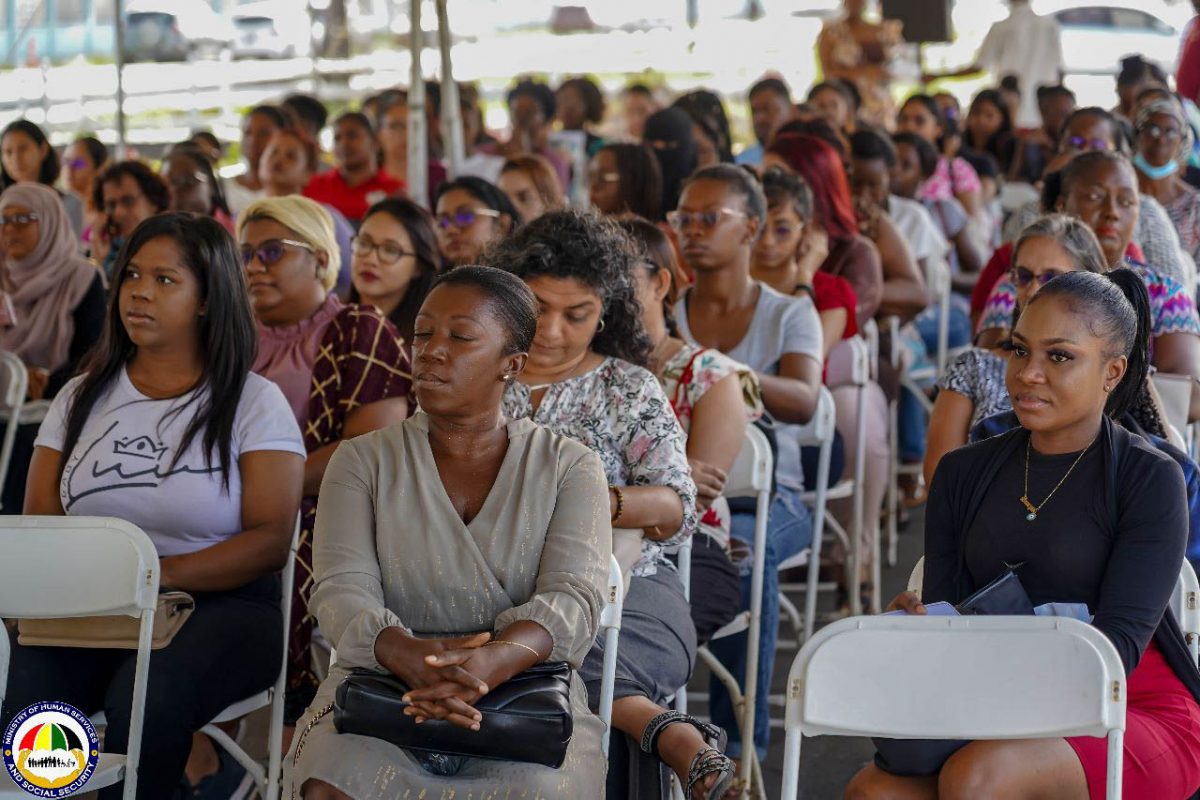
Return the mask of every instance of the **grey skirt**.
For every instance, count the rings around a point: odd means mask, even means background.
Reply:
[[[688,682],[694,665],[697,646],[695,627],[677,572],[660,564],[655,575],[631,578],[623,610],[617,656],[614,699],[629,696],[644,696],[659,704]],[[601,633],[578,672],[587,689],[588,703],[591,708],[598,708],[604,655],[604,641]]]

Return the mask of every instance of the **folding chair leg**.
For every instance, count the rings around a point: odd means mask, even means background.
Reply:
[[[267,777],[264,768],[248,755],[243,748],[226,733],[215,725],[209,724],[200,730],[209,737],[229,755],[233,757],[254,779],[261,792],[266,793]]]

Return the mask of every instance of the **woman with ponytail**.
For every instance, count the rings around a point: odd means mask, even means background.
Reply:
[[[1184,800],[1200,785],[1200,677],[1169,604],[1189,533],[1185,482],[1178,464],[1144,438],[1113,422],[1127,413],[1142,392],[1149,366],[1150,306],[1143,280],[1131,270],[1119,269],[1106,275],[1077,271],[1052,279],[1029,301],[1012,331],[1006,381],[1019,426],[1008,432],[947,454],[934,475],[927,504],[924,583],[921,600],[905,592],[892,605],[918,615],[926,610],[921,602],[958,602],[1019,563],[1019,577],[1033,604],[1067,603],[1111,640],[1124,665],[1128,681],[1123,784],[1126,799]],[[1074,736],[1068,739],[927,743],[918,748],[880,739],[877,760],[852,779],[847,797],[1014,797],[1099,798],[1105,796],[1105,740]]]

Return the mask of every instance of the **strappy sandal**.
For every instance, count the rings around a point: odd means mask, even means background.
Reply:
[[[685,795],[690,800],[695,798],[693,791],[709,776],[716,773],[718,777],[701,800],[721,800],[736,785],[736,770],[733,762],[724,753],[727,742],[727,734],[721,727],[702,722],[692,717],[670,709],[654,717],[645,729],[640,744],[641,751],[657,756],[657,741],[662,732],[669,726],[676,723],[685,723],[693,726],[699,731],[708,747],[694,755],[688,771]]]

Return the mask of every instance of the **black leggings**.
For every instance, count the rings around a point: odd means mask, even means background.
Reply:
[[[180,783],[191,748],[193,734],[229,706],[268,688],[276,681],[282,662],[282,621],[279,578],[272,574],[238,589],[219,593],[195,593],[196,609],[167,647],[151,652],[137,790],[139,800],[160,800],[171,797]],[[104,750],[127,753],[136,651],[20,646],[13,632],[8,684],[0,717],[1,731],[20,710],[42,699],[67,702],[89,715],[103,709],[107,717]],[[121,796],[121,783],[100,791],[100,800],[114,800]]]

